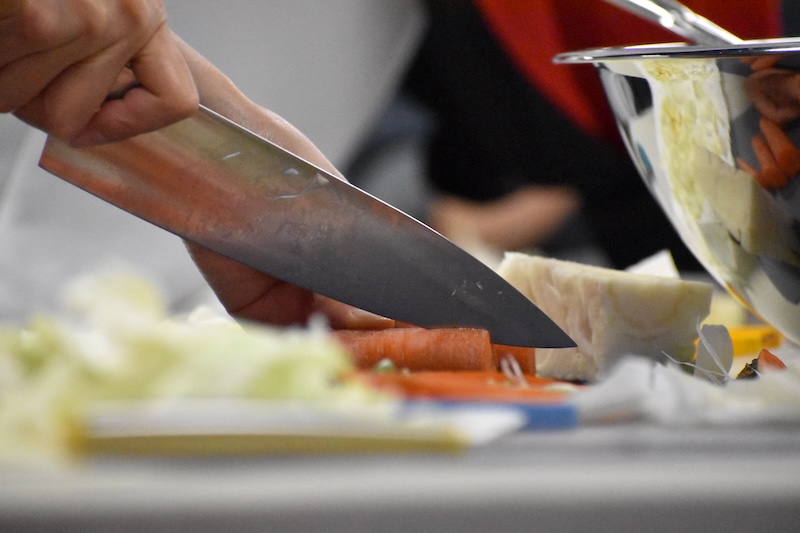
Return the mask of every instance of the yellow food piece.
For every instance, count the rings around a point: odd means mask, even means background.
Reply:
[[[783,341],[783,336],[774,328],[765,324],[756,324],[752,325],[742,325],[735,327],[729,328],[730,335],[732,340],[734,356],[757,354],[763,349],[775,348],[780,346]]]

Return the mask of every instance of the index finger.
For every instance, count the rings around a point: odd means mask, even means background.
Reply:
[[[162,26],[145,46],[128,62],[138,84],[119,99],[108,101],[91,118],[83,133],[72,139],[76,145],[93,144],[120,140],[141,133],[158,129],[188,116],[197,109],[198,101],[197,90],[190,71],[180,50],[175,43],[173,35],[166,26]],[[72,76],[80,77],[81,68],[75,68]],[[90,94],[93,89],[89,84],[83,94]]]

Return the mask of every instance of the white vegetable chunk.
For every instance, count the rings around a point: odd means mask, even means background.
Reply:
[[[498,269],[499,274],[531,300],[573,338],[578,347],[562,349],[536,349],[537,373],[542,376],[569,380],[596,381],[623,356],[633,354],[661,360],[667,356],[679,361],[692,361],[698,325],[709,313],[713,288],[710,283],[622,271],[518,253],[507,253]]]

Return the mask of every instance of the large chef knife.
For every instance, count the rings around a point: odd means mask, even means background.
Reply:
[[[428,227],[396,209],[202,106],[192,117],[157,131],[116,143],[80,149],[52,137],[48,138],[40,163],[44,169],[105,200],[160,227],[266,273],[340,301],[391,318],[421,326],[473,326],[488,329],[495,343],[541,347],[574,347],[572,340],[532,303],[489,268]]]

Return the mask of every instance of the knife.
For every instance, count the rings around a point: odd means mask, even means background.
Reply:
[[[47,139],[40,161],[40,167],[116,206],[173,233],[268,274],[323,295],[382,316],[425,327],[461,326],[487,328],[494,343],[538,347],[570,347],[576,344],[536,306],[491,269],[424,224],[350,184],[201,105],[193,116],[159,130],[115,143],[79,149],[52,136]]]

